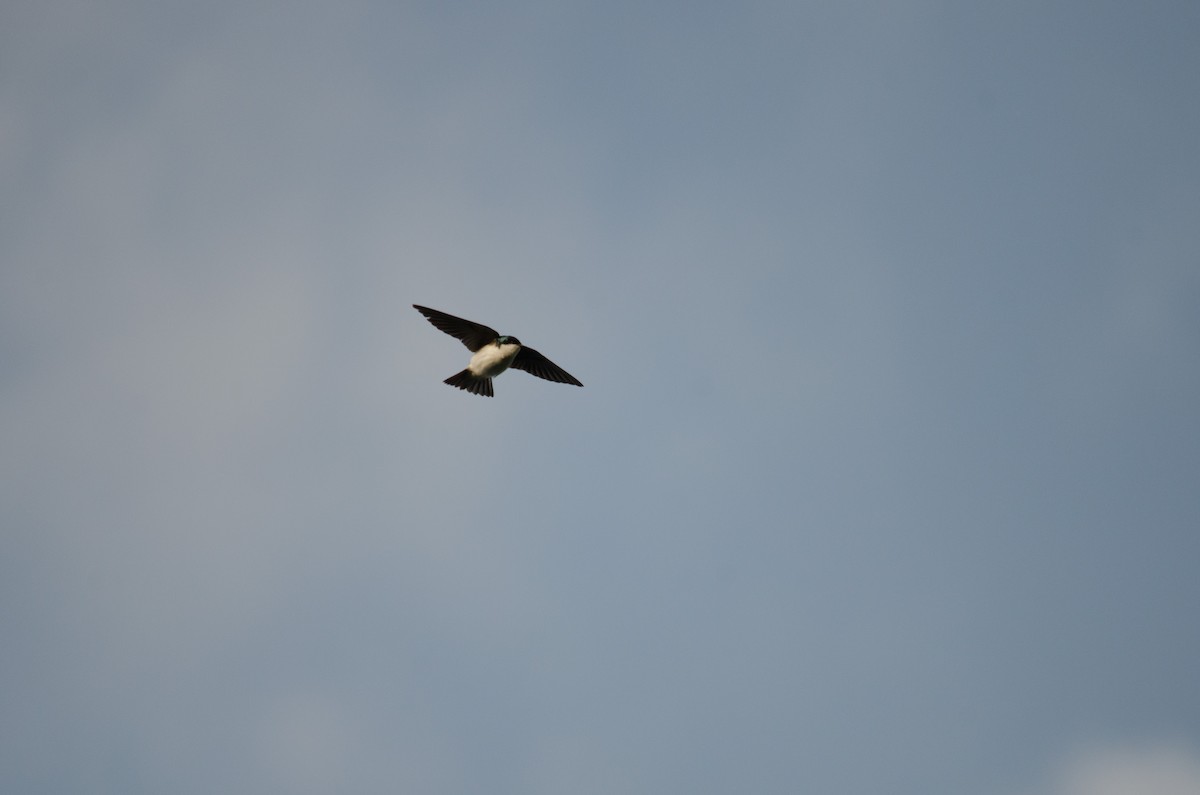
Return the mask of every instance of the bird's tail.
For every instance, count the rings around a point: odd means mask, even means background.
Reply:
[[[492,378],[473,375],[468,368],[446,379],[444,383],[464,390],[474,394],[489,397],[494,397]]]

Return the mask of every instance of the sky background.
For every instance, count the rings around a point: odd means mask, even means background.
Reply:
[[[1200,6],[1194,2],[510,2],[14,2],[0,6],[0,787],[11,793],[805,793],[931,795],[1196,795],[1200,788]],[[490,401],[442,385],[470,354],[410,308],[418,302],[518,335],[583,381],[584,390],[505,373]]]

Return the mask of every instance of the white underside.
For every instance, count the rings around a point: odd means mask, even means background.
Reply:
[[[502,345],[489,344],[474,353],[468,367],[472,375],[480,377],[493,377],[508,369],[520,349],[519,345],[509,343]]]

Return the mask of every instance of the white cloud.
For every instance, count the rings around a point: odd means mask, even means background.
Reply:
[[[1033,791],[1047,795],[1200,795],[1200,753],[1185,744],[1135,745],[1085,749],[1070,754],[1052,775],[1049,784]]]

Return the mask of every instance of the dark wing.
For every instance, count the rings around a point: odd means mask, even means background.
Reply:
[[[499,337],[499,333],[487,326],[418,305],[412,305],[420,312],[438,329],[462,341],[469,350],[474,352]]]
[[[522,346],[513,361],[511,367],[525,371],[535,376],[552,382],[570,384],[582,387],[584,385],[574,377],[532,348]]]

